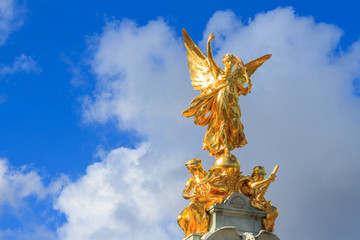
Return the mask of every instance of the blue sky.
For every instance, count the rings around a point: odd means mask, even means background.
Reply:
[[[286,1],[257,1],[253,4],[238,4],[206,3],[202,2],[194,3],[171,4],[167,1],[163,2],[141,2],[141,8],[137,7],[139,3],[127,4],[116,1],[88,2],[84,5],[82,1],[33,1],[29,2],[15,2],[19,23],[1,48],[1,65],[12,65],[15,58],[23,54],[31,57],[38,65],[38,71],[26,73],[19,72],[3,76],[1,82],[1,96],[6,99],[6,104],[1,104],[3,127],[1,133],[0,152],[16,165],[22,165],[31,162],[37,168],[45,167],[51,175],[61,172],[67,174],[82,173],[84,169],[91,161],[94,149],[100,144],[107,147],[124,146],[131,146],[139,139],[131,131],[120,132],[111,124],[104,126],[82,124],[80,97],[92,92],[94,88],[94,79],[87,64],[87,40],[94,35],[99,34],[108,20],[129,18],[141,26],[161,16],[180,36],[181,29],[185,27],[190,30],[194,39],[201,39],[203,30],[209,18],[218,10],[232,9],[243,20],[254,17],[255,14],[274,9],[279,6],[292,6],[298,15],[306,16],[311,15],[316,21],[335,24],[345,32],[340,43],[340,48],[346,49],[349,45],[360,38],[360,33],[357,28],[359,17],[353,3],[339,4],[322,1],[295,1],[290,3]],[[78,68],[81,84],[71,84],[72,68]]]
[[[242,116],[249,144],[237,152],[245,173],[250,174],[251,167],[258,164],[270,169],[276,164],[280,164],[278,185],[274,183],[268,194],[280,211],[276,232],[280,238],[289,238],[295,231],[310,230],[296,237],[314,239],[320,236],[351,238],[353,233],[348,228],[356,225],[341,225],[339,221],[331,218],[330,209],[339,216],[356,221],[352,215],[360,196],[353,191],[359,178],[356,169],[359,165],[360,75],[360,39],[358,7],[357,1],[344,1],[340,4],[326,1],[266,1],[213,3],[199,1],[165,2],[77,1],[26,1],[0,0],[0,177],[0,239],[117,239],[118,234],[135,239],[162,237],[166,239],[182,237],[181,229],[176,226],[176,216],[188,203],[180,197],[188,175],[183,165],[189,158],[200,157],[210,159],[200,148],[204,129],[192,125],[192,120],[181,117],[181,113],[197,93],[191,89],[184,49],[181,42],[181,29],[186,28],[191,36],[201,47],[210,32],[215,31],[214,48],[218,58],[229,50],[247,61],[267,53],[274,53],[273,58],[253,78],[253,92],[249,98],[243,99]],[[166,213],[157,213],[159,203],[169,206]],[[294,217],[301,230],[287,225]],[[144,229],[133,235],[129,234],[140,226]],[[322,196],[311,200],[314,193]],[[332,205],[345,205],[334,210]],[[306,223],[310,215],[314,223]],[[338,226],[338,232],[328,232]],[[141,216],[128,209],[142,212]],[[210,167],[211,159],[205,166]]]

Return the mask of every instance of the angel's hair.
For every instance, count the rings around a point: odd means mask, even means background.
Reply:
[[[237,61],[236,57],[232,54],[228,53],[225,55],[224,56],[222,60],[222,61],[225,65],[225,62],[230,61],[233,63],[231,64],[235,64]]]

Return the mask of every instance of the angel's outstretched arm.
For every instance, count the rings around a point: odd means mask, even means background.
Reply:
[[[212,68],[212,69],[216,76],[217,75],[219,71],[219,68],[215,61],[213,57],[211,46],[211,41],[215,38],[213,34],[214,33],[211,33],[208,39],[207,44],[207,51],[208,59]]]
[[[244,85],[240,84],[238,84],[238,94],[241,95],[241,94],[245,96],[246,95],[249,93],[250,93],[252,85],[251,80],[248,75],[247,69],[242,60],[237,56],[235,56],[236,60],[236,63],[234,73],[236,74],[233,74],[239,78],[242,78],[245,82],[242,84],[248,83],[246,88],[244,88]]]

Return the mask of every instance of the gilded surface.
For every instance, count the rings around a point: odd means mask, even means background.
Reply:
[[[279,166],[277,165],[273,171],[267,179],[265,179],[266,172],[264,168],[260,166],[254,167],[252,176],[250,181],[246,182],[249,188],[248,197],[252,205],[257,208],[267,212],[266,219],[263,219],[263,227],[265,230],[273,232],[274,230],[274,224],[276,219],[278,215],[278,209],[271,205],[271,201],[265,200],[264,196],[271,182],[275,180],[277,170],[278,170]],[[244,192],[246,191],[244,188]]]
[[[264,56],[245,64],[236,55],[226,54],[223,58],[224,69],[219,68],[212,55],[211,45],[214,35],[210,34],[207,44],[207,57],[198,49],[184,28],[183,32],[184,42],[187,51],[188,65],[190,72],[193,87],[202,93],[191,102],[189,109],[185,110],[181,115],[194,118],[195,125],[208,126],[203,142],[203,149],[209,151],[209,156],[216,156],[215,164],[207,171],[203,169],[201,159],[191,159],[185,164],[188,170],[193,176],[189,178],[183,191],[183,198],[190,200],[189,205],[178,215],[178,223],[187,236],[193,233],[203,234],[209,231],[209,218],[208,209],[216,203],[221,203],[229,196],[234,193],[241,193],[245,195],[253,206],[268,213],[265,220],[263,218],[263,229],[273,232],[275,219],[278,215],[278,211],[264,196],[269,186],[276,178],[277,165],[269,177],[265,178],[266,173],[264,168],[260,166],[255,167],[251,176],[243,176],[240,171],[240,164],[238,160],[230,151],[243,146],[247,143],[243,129],[243,125],[240,120],[241,114],[239,103],[239,96],[250,93],[252,84],[250,78],[257,68],[270,58],[270,54]]]
[[[240,122],[241,113],[238,99],[240,95],[247,95],[251,90],[251,82],[250,77],[260,65],[271,57],[269,54],[250,62],[245,65],[239,57],[231,54],[226,54],[223,58],[224,69],[221,69],[213,59],[211,47],[211,42],[214,38],[214,34],[210,34],[207,43],[207,57],[202,53],[184,29],[183,32],[185,46],[187,50],[187,55],[192,84],[195,90],[201,91],[201,94],[192,101],[189,109],[185,110],[182,115],[188,117],[194,117],[195,124],[202,126],[208,125],[206,133],[203,142],[203,149],[209,151],[210,156],[222,157],[222,155],[229,156],[232,149],[242,147],[247,144],[245,137],[243,124]]]
[[[178,224],[184,231],[186,236],[192,233],[206,233],[208,230],[209,220],[209,215],[207,212],[208,208],[217,203],[222,203],[222,196],[226,194],[226,186],[221,184],[220,180],[221,176],[213,174],[213,172],[204,170],[200,159],[191,159],[185,164],[189,171],[193,176],[187,182],[183,192],[183,197],[190,200],[189,206],[182,211],[178,217]]]

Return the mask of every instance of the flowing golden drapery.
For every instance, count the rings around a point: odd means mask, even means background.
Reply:
[[[241,94],[247,95],[246,89],[241,86],[239,79],[231,75],[224,75],[217,89],[211,92],[200,95],[193,100],[190,105],[190,108],[184,111],[182,115],[188,117],[194,116],[194,120],[195,124],[203,126],[208,125],[203,144],[203,149],[209,151],[212,156],[218,155],[224,152],[226,147],[230,151],[235,148],[239,148],[247,144],[247,143],[243,129],[243,125],[240,120],[241,114],[238,97]]]
[[[239,96],[248,94],[251,89],[251,82],[250,77],[255,71],[260,66],[272,56],[269,54],[252,61],[244,65],[240,58],[231,54],[226,54],[223,58],[223,62],[225,66],[224,70],[218,67],[217,63],[214,61],[211,48],[211,42],[214,38],[213,34],[210,34],[207,45],[207,58],[199,49],[184,29],[183,32],[184,40],[184,44],[187,50],[188,65],[193,86],[195,90],[200,90],[201,94],[192,101],[189,109],[185,110],[182,115],[188,117],[194,117],[195,124],[202,126],[208,125],[203,144],[203,149],[209,151],[210,156],[219,156],[224,153],[229,155],[231,150],[242,147],[247,144],[245,137],[243,125],[240,120],[241,114],[239,103]],[[235,70],[232,69],[235,64]],[[243,86],[247,83],[247,87]]]

